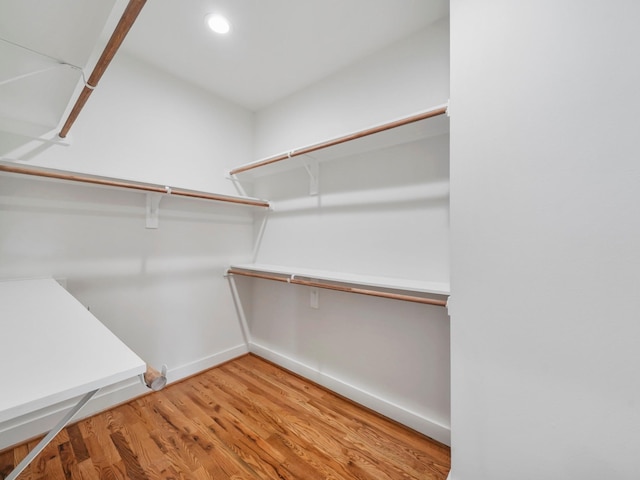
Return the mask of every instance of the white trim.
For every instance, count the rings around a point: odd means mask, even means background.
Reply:
[[[264,346],[252,342],[249,348],[251,352],[301,376],[308,379],[381,414],[413,429],[429,437],[450,446],[451,436],[450,428],[425,417],[347,383],[291,358],[274,351]]]
[[[179,367],[171,369],[168,373],[167,377],[170,383],[171,382],[177,381],[192,375],[197,374],[221,364],[248,353],[247,345],[241,344],[223,351]]]

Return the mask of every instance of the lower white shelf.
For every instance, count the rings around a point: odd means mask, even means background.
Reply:
[[[28,280],[0,281],[0,328],[4,339],[0,354],[0,363],[3,367],[2,379],[3,387],[0,396],[0,423],[45,407],[69,400],[92,391],[145,373],[145,362],[141,359],[110,331],[79,302],[53,279],[30,279]]]
[[[231,266],[228,273],[281,281],[295,284],[384,297],[442,306],[446,306],[446,298],[449,294],[449,284],[442,282],[431,282],[389,277],[371,276],[303,268],[296,268],[262,264],[237,264]],[[428,298],[423,296],[405,295],[390,292],[386,290],[394,290],[416,294],[426,294],[439,297],[439,298]],[[366,287],[384,290],[361,289],[357,287]]]

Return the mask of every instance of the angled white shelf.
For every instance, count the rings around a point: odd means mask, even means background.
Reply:
[[[5,368],[3,374],[3,392],[0,396],[0,422],[73,398],[86,392],[124,380],[145,372],[146,364],[79,302],[53,279],[32,279],[30,280],[0,281],[0,326],[5,340],[0,351],[0,364],[12,368]]]
[[[297,148],[287,152],[243,165],[232,169],[229,173],[231,177],[241,180],[248,180],[296,168],[301,168],[308,164],[310,156],[314,161],[322,162],[416,141],[422,139],[449,133],[449,118],[447,114],[447,104],[443,104],[421,112],[339,137],[308,146]]]
[[[81,304],[53,279],[32,279],[34,280],[0,281],[0,330],[3,334],[3,344],[0,350],[0,362],[4,367],[2,377],[2,393],[0,397],[0,423],[40,409],[82,396],[80,400],[34,449],[27,455],[6,479],[13,480],[90,399],[99,389],[144,373],[146,369],[145,363]]]
[[[281,281],[289,283],[378,296],[425,303],[430,303],[442,306],[446,306],[446,298],[433,299],[421,296],[410,295],[406,296],[386,292],[386,290],[393,290],[405,292],[412,294],[422,294],[440,297],[447,297],[450,291],[449,284],[444,282],[434,282],[388,277],[364,275],[304,268],[279,266],[266,264],[236,264],[231,266],[227,273]],[[366,287],[366,289],[354,288],[352,287]],[[381,289],[381,291],[369,290],[370,289]]]

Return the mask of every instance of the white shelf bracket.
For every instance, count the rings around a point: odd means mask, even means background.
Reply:
[[[225,178],[231,181],[233,184],[238,194],[242,196],[248,196],[244,188],[244,187],[236,175],[231,174],[229,170],[225,174]]]
[[[268,218],[269,217],[268,212],[261,213],[262,217],[260,222],[260,226],[257,233],[254,244],[252,256],[253,262],[254,264],[257,260],[257,258],[267,224]]]
[[[233,301],[240,324],[242,336],[248,351],[250,350],[251,343],[251,333],[241,301],[238,292],[234,276],[227,272],[225,275],[229,283],[232,294]]]
[[[318,195],[319,191],[319,162],[315,159],[309,156],[304,166],[309,176],[309,195]]]
[[[98,391],[97,389],[86,393],[74,407],[69,410],[65,416],[59,422],[22,460],[5,478],[7,480],[15,480],[19,475],[55,437],[83,407]]]
[[[317,309],[319,308],[319,289],[316,287],[311,287],[310,290],[310,308]]]
[[[157,229],[159,225],[159,207],[161,199],[163,194],[159,193],[146,193],[146,229]]]

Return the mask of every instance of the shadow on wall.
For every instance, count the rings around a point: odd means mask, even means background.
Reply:
[[[38,139],[8,132],[0,131],[0,159],[7,161],[29,162],[49,149],[53,147],[62,148],[66,148],[69,144],[68,140],[60,139],[57,135],[57,130],[50,130],[43,127],[41,132],[33,137],[38,137]]]
[[[449,180],[449,135],[445,134],[409,143],[323,161],[319,163],[318,194],[324,197],[346,193],[356,196],[361,192],[366,196],[368,191],[388,190],[417,187],[425,185],[440,184]],[[310,196],[310,177],[298,157],[298,162],[290,165],[290,169],[256,178],[254,195],[274,201],[288,200],[298,198],[304,198]],[[315,161],[312,154],[308,161]]]

